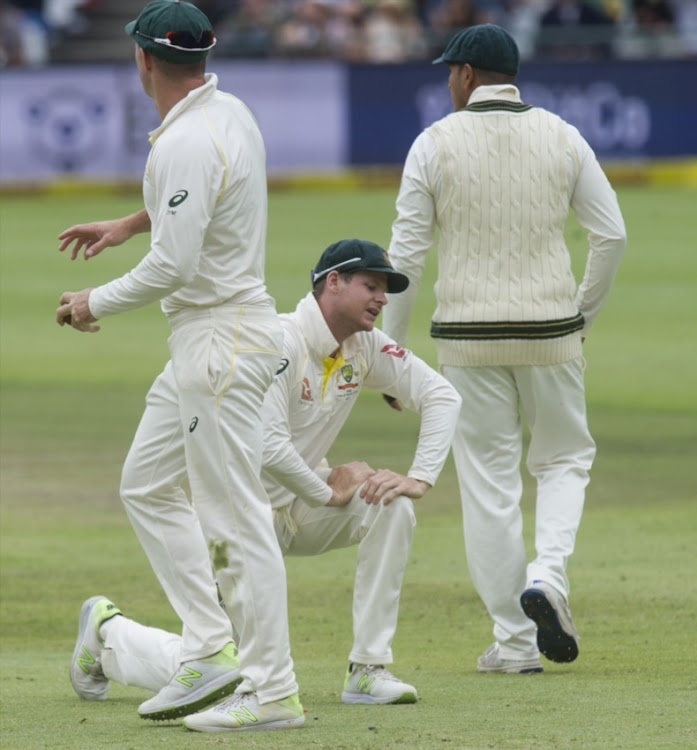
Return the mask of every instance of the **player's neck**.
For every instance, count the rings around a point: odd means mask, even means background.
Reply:
[[[205,77],[195,77],[182,79],[175,83],[169,80],[155,86],[153,98],[156,108],[161,119],[163,121],[170,110],[182,100],[187,97],[190,92],[205,84]]]

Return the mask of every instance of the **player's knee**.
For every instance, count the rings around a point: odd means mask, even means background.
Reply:
[[[416,524],[413,500],[405,495],[397,495],[388,505],[384,506],[385,511],[391,514],[394,519],[398,519],[413,526]]]

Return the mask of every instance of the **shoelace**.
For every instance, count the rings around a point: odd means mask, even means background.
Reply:
[[[234,708],[238,708],[251,693],[233,693],[222,702],[215,706],[214,710],[217,712],[225,713]]]

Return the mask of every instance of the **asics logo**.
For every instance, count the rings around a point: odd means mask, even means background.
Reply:
[[[192,433],[196,428],[199,420],[198,417],[194,417],[189,426],[189,432]]]
[[[181,204],[187,199],[188,195],[188,191],[183,189],[176,192],[169,201],[168,205],[173,208]]]
[[[193,683],[192,680],[196,680],[202,676],[202,673],[188,667],[184,666],[183,669],[186,673],[181,674],[176,677],[176,681],[185,686],[186,687],[193,687]]]

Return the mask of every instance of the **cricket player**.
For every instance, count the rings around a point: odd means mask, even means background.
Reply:
[[[448,64],[448,85],[455,111],[424,130],[413,143],[404,166],[389,252],[396,269],[408,276],[412,285],[385,309],[384,331],[404,345],[411,307],[436,226],[440,229],[437,304],[431,325],[441,370],[468,406],[461,412],[452,446],[461,492],[466,550],[471,577],[494,622],[494,643],[477,661],[480,672],[521,673],[542,672],[540,653],[554,662],[571,662],[578,655],[578,639],[568,606],[567,562],[573,551],[595,447],[587,426],[582,345],[610,289],[626,244],[626,232],[616,196],[591,149],[578,130],[550,112],[523,103],[515,83],[520,58],[515,42],[502,27],[488,24],[466,28],[455,35],[436,62]],[[520,511],[522,438],[520,406],[532,434],[526,464],[537,483],[535,559],[527,566]],[[563,232],[570,208],[588,233],[588,255],[582,282],[575,282]]]
[[[233,691],[239,685],[239,700],[253,726],[294,727],[304,722],[289,646],[284,565],[274,531],[271,507],[260,479],[262,446],[261,410],[264,396],[273,379],[281,356],[283,335],[274,304],[264,285],[264,269],[267,208],[265,149],[257,124],[247,107],[237,97],[218,91],[216,75],[205,74],[205,58],[216,42],[209,20],[195,5],[177,0],[153,0],[125,30],[135,43],[135,60],[143,87],[153,100],[162,122],[150,135],[151,148],[143,181],[145,210],[122,219],[72,227],[61,234],[61,251],[73,243],[72,258],[84,247],[87,258],[140,232],[151,230],[150,250],[132,271],[100,287],[62,294],[56,320],[82,331],[97,331],[94,321],[160,300],[171,329],[169,362],[148,393],[145,410],[123,469],[120,498],[155,572],[183,626],[178,668],[171,670],[155,696],[138,707],[142,718],[165,719],[181,716]],[[211,575],[209,547],[216,550],[216,576]],[[227,607],[227,614],[219,606],[216,581]],[[239,655],[233,639],[231,620],[238,635]],[[187,483],[193,504],[181,487]]]
[[[372,242],[348,238],[325,249],[312,274],[314,291],[301,300],[293,314],[281,315],[285,344],[275,380],[264,400],[263,482],[274,508],[276,536],[284,555],[313,555],[352,545],[358,546],[353,603],[353,642],[342,694],[344,703],[411,703],[417,701],[417,689],[395,677],[385,666],[393,662],[391,645],[396,628],[401,587],[415,523],[413,500],[420,498],[437,479],[449,449],[461,402],[453,387],[438,373],[375,328],[375,321],[387,301],[386,292],[400,293],[409,281],[391,268],[386,252]],[[72,685],[83,699],[105,699],[109,680],[158,690],[178,667],[182,637],[141,625],[122,616],[119,609],[105,597],[97,596],[84,603],[71,670]],[[413,461],[406,475],[387,469],[375,470],[362,461],[331,467],[325,458],[364,387],[388,394],[421,416],[421,425]],[[185,718],[188,729],[206,731],[249,729],[238,694],[214,707]]]

